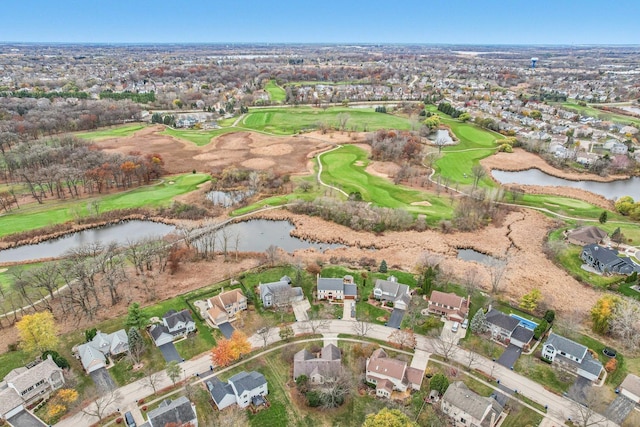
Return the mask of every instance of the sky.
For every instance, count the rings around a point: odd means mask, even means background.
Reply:
[[[0,0],[3,17],[0,32],[0,42],[112,43],[377,43],[456,44],[534,44],[539,45],[640,44],[640,32],[637,28],[640,15],[640,0],[612,0],[606,1],[580,0],[343,0],[102,0]]]

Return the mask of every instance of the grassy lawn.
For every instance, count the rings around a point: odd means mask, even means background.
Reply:
[[[240,124],[244,128],[251,130],[260,131],[278,135],[290,135],[306,129],[315,129],[320,121],[334,128],[338,128],[339,124],[337,116],[342,113],[346,113],[350,116],[346,126],[347,130],[366,131],[374,131],[380,129],[391,129],[408,130],[411,126],[408,119],[386,114],[377,113],[372,109],[363,108],[354,109],[346,107],[331,107],[326,109],[307,107],[298,107],[294,108],[274,108],[254,110],[250,111]]]
[[[45,226],[63,223],[71,220],[78,216],[86,216],[91,215],[87,208],[88,202],[99,201],[100,205],[100,211],[104,212],[121,209],[144,207],[152,208],[169,205],[174,197],[195,190],[201,184],[210,179],[208,174],[186,174],[181,176],[165,177],[162,183],[136,188],[128,191],[80,200],[47,201],[42,204],[35,203],[23,206],[19,209],[0,217],[0,237],[13,233],[40,228]]]
[[[264,89],[268,92],[272,102],[280,103],[284,102],[286,98],[286,94],[285,90],[281,87],[277,85],[276,81],[272,79],[266,85]]]
[[[12,351],[0,355],[0,378],[4,378],[10,371],[16,368],[23,366],[27,363],[35,359],[35,355],[31,356],[22,350]]]
[[[546,388],[556,393],[561,394],[568,391],[575,381],[575,376],[568,373],[558,368],[557,369],[535,357],[534,355],[521,355],[515,365],[514,370],[519,373],[542,385]]]
[[[168,127],[166,127],[162,134],[173,136],[173,137],[191,142],[198,146],[203,146],[209,144],[213,138],[214,138],[227,133],[238,132],[241,130],[233,127],[223,127],[219,129],[207,130],[185,129],[175,129]],[[235,119],[230,122],[232,124]]]
[[[511,409],[507,417],[500,426],[504,427],[538,426],[542,422],[543,416],[529,408],[522,405],[516,405],[516,407]]]
[[[561,106],[566,109],[583,115],[601,119],[601,120],[610,121],[623,124],[640,124],[640,119],[632,117],[600,110],[589,105],[585,106],[581,106],[574,102],[569,101],[561,103]]]
[[[439,198],[428,193],[397,185],[383,178],[368,174],[365,169],[368,162],[367,153],[359,147],[348,145],[324,154],[320,158],[323,165],[322,180],[328,184],[338,187],[348,193],[359,192],[365,201],[370,201],[381,207],[402,208],[414,214],[426,214],[428,219],[433,221],[451,217],[452,211],[449,201],[445,198]],[[428,201],[432,206],[416,206],[411,203]]]
[[[142,124],[130,124],[121,126],[109,128],[105,128],[93,131],[77,133],[76,132],[75,136],[83,139],[98,140],[111,138],[126,137],[133,135],[136,132],[146,127],[146,125]]]
[[[622,277],[616,276],[602,276],[586,271],[581,268],[583,262],[580,258],[582,248],[575,245],[570,245],[558,254],[557,258],[560,263],[573,277],[582,282],[587,283],[600,288],[607,288],[611,285],[620,281]]]

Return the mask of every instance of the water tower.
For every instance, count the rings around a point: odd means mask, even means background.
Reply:
[[[536,68],[536,64],[538,60],[538,58],[536,57],[532,57],[531,60],[531,68],[534,69]]]

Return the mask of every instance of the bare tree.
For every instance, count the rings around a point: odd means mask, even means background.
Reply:
[[[431,335],[429,342],[431,348],[433,352],[443,357],[447,361],[457,353],[458,348],[455,335],[446,331],[442,331],[445,333],[439,333],[438,331],[434,331]]]
[[[487,173],[483,166],[479,164],[477,164],[473,166],[472,171],[472,175],[474,179],[473,184],[473,189],[476,189],[481,179],[485,177]]]
[[[273,266],[277,263],[278,259],[278,247],[274,245],[270,245],[266,250],[265,253],[266,259],[269,265]]]
[[[115,411],[117,407],[116,405],[120,403],[122,401],[122,397],[119,391],[115,390],[112,390],[101,396],[97,399],[91,404],[83,409],[81,411],[87,415],[97,417],[100,422],[103,419],[105,415]],[[116,406],[116,408],[112,407]]]
[[[508,263],[508,258],[504,260],[494,259],[490,261],[488,269],[489,270],[491,289],[493,294],[497,294],[501,289],[502,279],[507,267]]]
[[[613,335],[619,338],[625,348],[629,350],[637,348],[640,343],[640,304],[634,300],[627,298],[623,298],[615,304],[611,318],[609,322],[610,330]]]
[[[317,311],[311,311],[309,314],[309,319],[306,323],[306,327],[310,333],[315,335],[319,332],[328,328],[330,321],[322,316],[324,315],[323,310],[319,310]]]
[[[229,242],[232,237],[230,232],[227,227],[223,227],[221,230],[220,241],[225,261],[229,260],[228,259],[228,256]]]
[[[338,119],[339,127],[342,132],[344,132],[347,126],[347,124],[351,116],[347,113],[339,113],[336,118]]]
[[[143,379],[142,383],[147,387],[152,389],[154,394],[156,394],[158,386],[159,386],[162,379],[162,371],[154,372],[147,370],[146,375]]]
[[[466,350],[465,359],[466,364],[468,372],[469,371],[471,371],[474,365],[477,364],[481,357],[475,350],[477,350],[472,346],[467,352]]]
[[[259,329],[256,331],[256,335],[257,335],[262,339],[263,343],[263,347],[266,347],[270,339],[274,334],[275,331],[269,321],[265,321],[264,326]]]
[[[414,332],[408,329],[399,330],[401,329],[392,332],[388,337],[388,341],[394,344],[400,348],[406,347],[411,349],[415,348],[417,342],[416,337]]]
[[[362,337],[366,336],[371,326],[370,323],[367,322],[363,320],[357,320],[352,323],[352,328],[354,332],[357,336]]]
[[[439,136],[435,139],[434,144],[438,149],[438,155],[440,155],[443,148],[444,147],[447,145],[448,141],[444,136]]]
[[[602,412],[606,409],[606,398],[602,389],[593,387],[589,387],[580,401],[574,401],[571,406],[572,408],[570,417],[567,417],[574,423],[572,424],[580,427],[601,426],[606,426],[608,419],[599,413]]]
[[[326,409],[334,408],[339,406],[344,402],[346,398],[353,390],[353,384],[356,383],[355,379],[343,368],[335,381],[328,383],[324,389],[321,396],[322,407]]]

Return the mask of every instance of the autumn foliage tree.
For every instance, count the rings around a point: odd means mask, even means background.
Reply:
[[[36,352],[40,354],[46,350],[55,349],[59,343],[57,328],[52,312],[45,311],[29,315],[25,315],[16,325],[20,335],[21,341],[21,346],[26,352],[31,353]]]
[[[612,295],[605,295],[599,299],[591,310],[591,318],[593,323],[592,328],[597,333],[603,334],[609,331],[610,321],[612,317],[613,311],[618,301],[618,298]]]
[[[215,366],[226,366],[238,359],[241,355],[249,353],[251,350],[251,346],[245,334],[239,331],[234,331],[230,339],[221,339],[217,341],[217,345],[211,351],[211,359]]]

